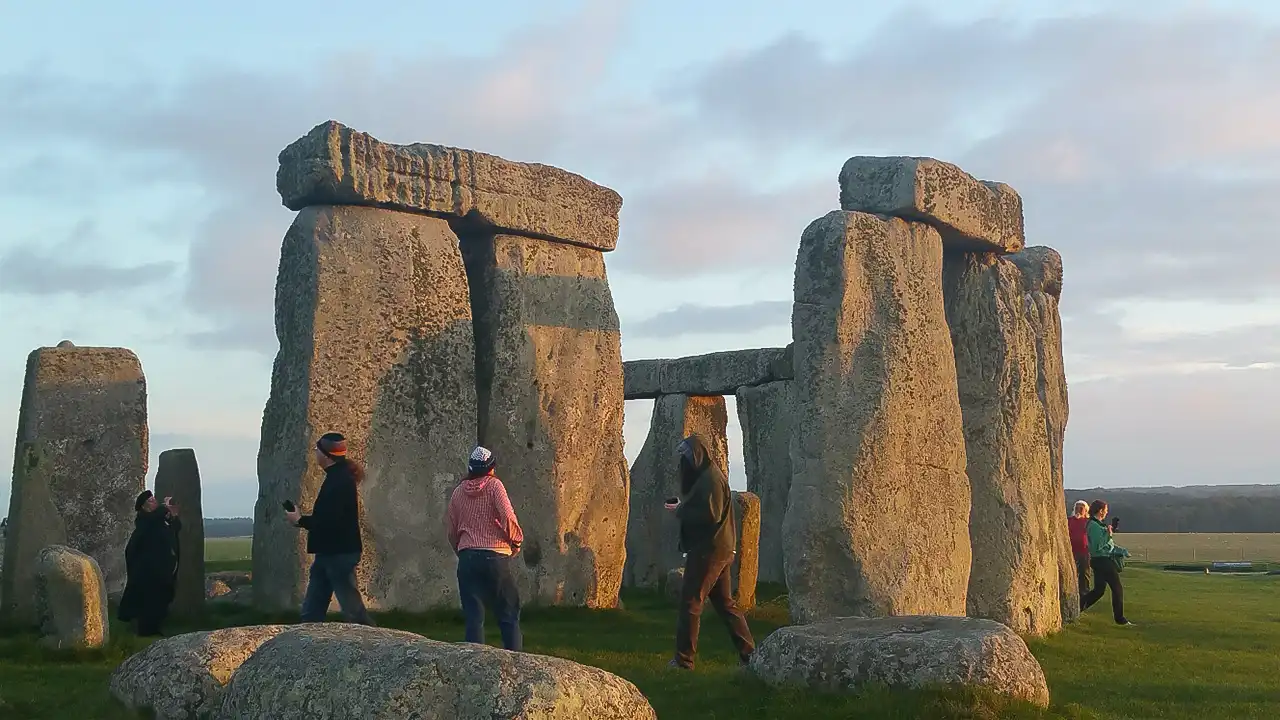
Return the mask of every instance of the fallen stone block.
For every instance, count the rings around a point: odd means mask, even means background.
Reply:
[[[897,689],[975,687],[1048,707],[1049,693],[1043,671],[1023,640],[1009,628],[990,620],[957,617],[901,616],[881,618],[843,618],[815,624],[780,628],[760,643],[749,664],[753,673],[772,685],[796,685],[816,690],[835,692],[856,692],[871,684]]]
[[[34,600],[43,643],[55,649],[82,649],[103,647],[109,640],[107,593],[99,566],[91,556],[69,547],[54,545],[45,548],[40,552],[36,562]]]
[[[335,720],[351,718],[378,720],[412,717],[463,720],[492,720],[496,718],[539,718],[543,720],[654,720],[657,716],[647,700],[632,683],[603,670],[558,658],[502,650],[482,645],[438,642],[403,631],[335,623],[295,627],[265,642],[232,676],[215,719],[268,718],[275,720]]]
[[[622,198],[618,193],[573,173],[547,165],[517,162],[470,150],[420,143],[401,145],[386,143],[332,120],[319,125],[280,152],[276,186],[285,206],[293,210],[319,205],[364,205],[478,220],[502,232],[558,240],[606,251],[615,249]]]
[[[262,625],[193,632],[157,640],[142,651],[127,658],[111,675],[109,686],[112,696],[130,710],[160,720],[182,720],[211,717],[219,708],[226,685],[237,670],[262,644],[289,628],[282,625]]]
[[[1024,218],[1021,198],[1013,188],[1003,183],[977,180],[956,166],[932,158],[916,157],[881,157],[855,156],[845,163],[839,176],[841,209],[872,213],[928,223],[940,230],[944,242],[951,248],[959,250],[1010,253],[1018,252],[1024,245]]]

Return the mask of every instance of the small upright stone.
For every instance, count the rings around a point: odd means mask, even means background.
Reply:
[[[745,612],[755,607],[759,560],[759,549],[761,518],[761,500],[752,492],[732,492],[735,504],[734,515],[737,543],[737,548],[732,567],[732,583],[735,600],[739,608]]]
[[[124,550],[133,526],[135,498],[144,489],[148,455],[148,441],[146,385],[140,361],[132,351],[122,348],[64,346],[38,348],[28,356],[22,403],[18,421],[16,462],[23,462],[23,444],[36,443],[44,459],[34,474],[15,468],[15,479],[23,484],[42,483],[42,488],[17,488],[12,492],[5,566],[20,569],[17,580],[3,583],[6,594],[0,605],[20,623],[32,622],[29,586],[23,587],[24,570],[42,548],[23,536],[54,532],[58,541],[90,555],[100,565],[109,595],[121,593],[125,580]]]
[[[170,613],[179,618],[197,618],[202,614],[205,600],[204,539],[201,481],[194,449],[172,449],[160,453],[155,485],[155,495],[159,498],[171,497],[178,503],[181,528],[178,538],[179,551],[175,594]]]
[[[737,394],[737,409],[743,437],[743,453],[748,490],[758,496],[760,503],[759,577],[762,582],[785,583],[783,559],[782,526],[786,511],[792,474],[789,450],[791,423],[790,382],[780,381],[753,387],[740,388]]]
[[[932,158],[914,157],[878,157],[856,156],[846,162],[840,174],[840,202],[843,210],[880,214],[927,223],[936,227],[950,249],[987,252],[1015,253],[1024,247],[1024,223],[1021,197],[1013,188],[1003,183],[977,180],[956,166]]]
[[[4,560],[0,577],[0,622],[34,626],[37,622],[34,603],[35,572],[40,551],[47,546],[67,544],[67,528],[54,503],[49,475],[48,454],[39,442],[20,442],[16,450]]]
[[[65,546],[53,545],[41,550],[36,561],[34,598],[42,639],[45,644],[56,649],[74,649],[97,648],[104,646],[109,638],[108,606],[106,592],[99,566],[89,555]]]
[[[627,533],[625,583],[629,587],[656,588],[671,569],[684,566],[679,546],[679,521],[664,506],[665,499],[681,496],[678,444],[684,438],[696,434],[702,437],[712,454],[712,461],[727,470],[728,457],[726,433],[727,413],[725,399],[720,396],[693,397],[682,395],[665,395],[655,400],[648,436],[631,470],[630,509]]]
[[[622,198],[616,192],[570,172],[547,165],[517,162],[475,151],[422,143],[399,145],[386,143],[331,120],[319,125],[280,152],[276,184],[284,205],[294,210],[321,205],[365,205],[419,213],[443,214],[457,218],[477,219],[496,230],[533,237],[556,239],[603,251],[613,250],[617,242]]]

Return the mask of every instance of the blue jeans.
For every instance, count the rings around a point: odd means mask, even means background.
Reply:
[[[518,652],[523,650],[523,640],[519,625],[520,615],[520,602],[519,595],[510,566],[513,558],[488,550],[467,549],[459,551],[457,573],[460,597],[466,625],[465,638],[468,643],[484,644],[484,625],[486,608],[492,610],[497,620],[505,649]]]
[[[374,626],[356,586],[355,569],[361,557],[360,553],[340,554],[315,554],[310,570],[308,586],[301,607],[301,619],[303,623],[324,622],[332,598],[335,594],[346,622]]]

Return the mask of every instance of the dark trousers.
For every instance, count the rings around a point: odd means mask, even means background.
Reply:
[[[690,668],[694,666],[700,629],[700,618],[705,601],[709,598],[717,613],[727,627],[741,661],[745,662],[754,651],[754,642],[744,615],[738,608],[732,596],[730,570],[732,559],[717,559],[689,554],[686,558],[676,635],[676,663],[683,667]]]
[[[1079,593],[1082,598],[1089,593],[1091,584],[1090,582],[1091,568],[1090,557],[1086,554],[1074,556],[1075,561],[1078,574],[1078,583]]]
[[[1125,621],[1123,609],[1123,590],[1117,564],[1113,559],[1106,557],[1092,557],[1091,563],[1094,579],[1094,589],[1082,597],[1081,604],[1082,610],[1086,609],[1100,600],[1108,587],[1111,589],[1113,614],[1116,622],[1120,623]]]
[[[360,560],[360,552],[339,554],[316,554],[311,565],[308,585],[301,608],[301,620],[305,623],[324,621],[332,598],[336,596],[344,618],[349,622],[364,625],[374,625],[366,609],[362,598],[356,586],[355,570]]]
[[[520,625],[521,608],[519,594],[511,568],[513,557],[488,550],[465,549],[458,552],[457,576],[461,603],[465,618],[465,641],[483,645],[486,607],[493,612],[499,625],[504,649],[519,652],[523,650],[523,640]]]

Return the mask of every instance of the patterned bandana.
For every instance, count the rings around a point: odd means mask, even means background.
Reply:
[[[471,454],[468,465],[470,470],[474,472],[486,471],[492,468],[494,464],[493,453],[489,450],[481,446],[477,446]]]

